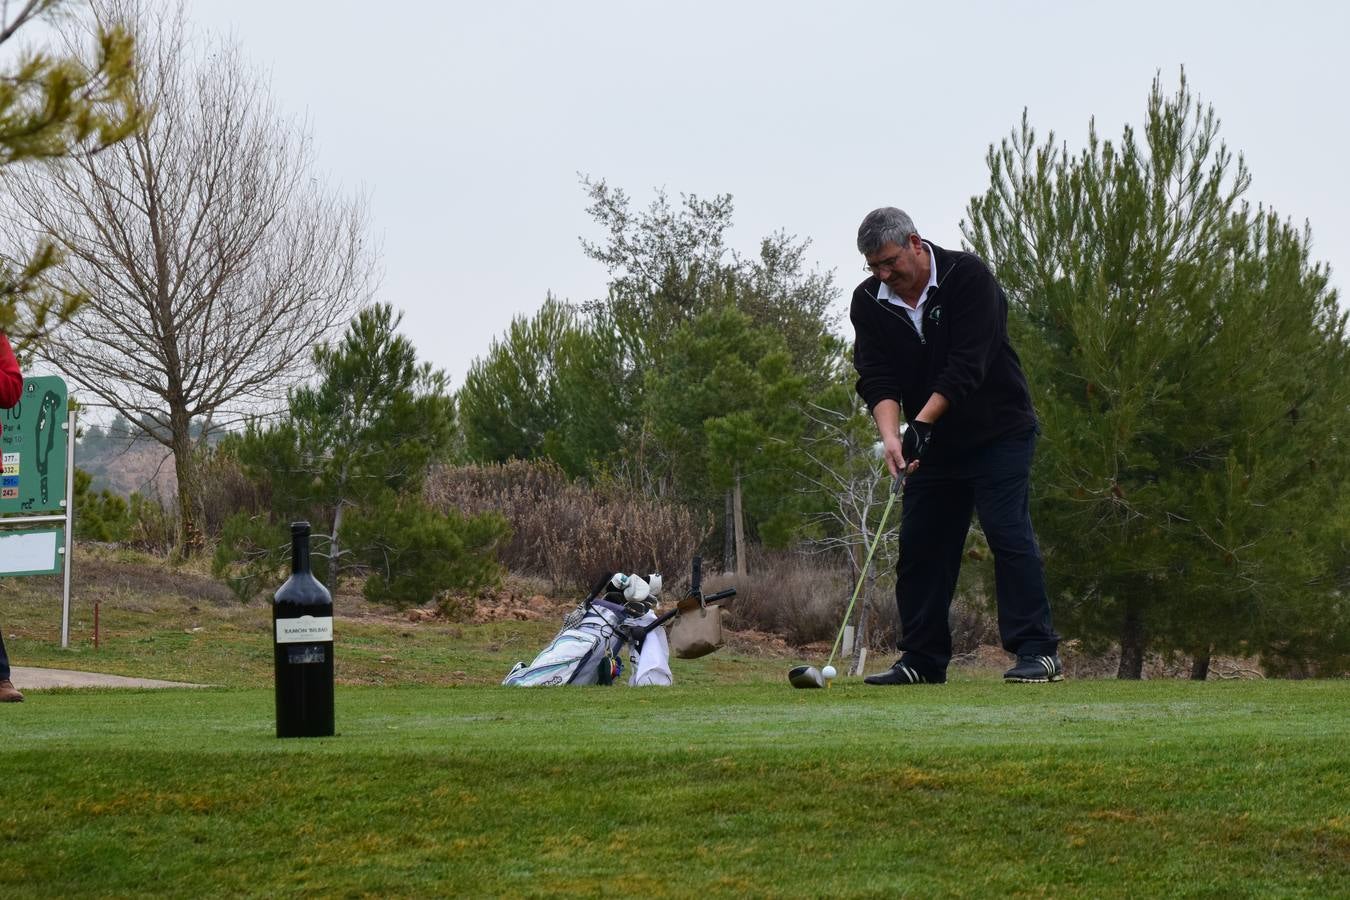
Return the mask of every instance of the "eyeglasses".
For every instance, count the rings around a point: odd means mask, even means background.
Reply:
[[[883,270],[889,270],[894,271],[902,255],[903,254],[898,254],[873,264],[864,264],[863,270],[875,275],[880,273]]]

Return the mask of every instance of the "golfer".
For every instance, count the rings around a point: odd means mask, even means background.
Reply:
[[[907,213],[890,206],[869,212],[859,228],[857,244],[870,274],[853,292],[850,315],[855,331],[854,364],[859,376],[856,387],[878,426],[888,467],[895,478],[905,473],[896,592],[900,623],[899,658],[888,671],[865,678],[869,685],[943,684],[951,655],[949,613],[973,512],[977,514],[994,557],[1001,645],[1018,659],[1003,677],[1009,682],[1050,682],[1063,678],[1039,552],[1029,513],[1029,474],[1039,428],[1025,376],[1007,335],[1007,298],[985,262],[972,254],[946,250],[921,238]],[[901,437],[901,412],[908,425]]]

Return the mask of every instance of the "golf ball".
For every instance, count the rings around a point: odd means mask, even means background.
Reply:
[[[835,678],[837,673],[835,667],[831,665],[827,665],[822,671],[823,677],[827,680],[831,680]]]

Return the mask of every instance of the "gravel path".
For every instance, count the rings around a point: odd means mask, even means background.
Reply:
[[[122,688],[197,688],[210,686],[205,685],[60,669],[12,666],[11,681],[21,691],[25,690],[63,687],[78,688],[99,687]]]

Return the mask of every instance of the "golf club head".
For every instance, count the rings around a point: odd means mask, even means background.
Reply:
[[[825,688],[825,682],[820,670],[813,666],[799,666],[790,670],[788,674],[789,681],[792,687],[801,689],[810,688]]]

